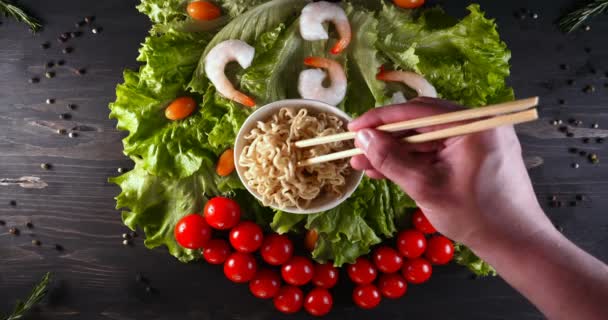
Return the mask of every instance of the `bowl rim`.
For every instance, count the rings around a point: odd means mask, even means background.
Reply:
[[[334,114],[349,122],[353,119],[342,110],[336,107],[317,100],[305,99],[285,99],[272,102],[262,106],[249,115],[240,128],[235,140],[234,151],[234,161],[237,174],[241,182],[249,193],[261,202],[263,198],[249,186],[243,176],[243,169],[238,163],[239,157],[245,145],[243,136],[251,131],[251,127],[255,122],[260,121],[262,117],[267,117],[267,113],[271,112],[272,109],[279,109],[282,107],[310,107]],[[354,181],[351,185],[347,185],[344,194],[340,197],[321,205],[302,209],[295,207],[281,208],[270,205],[268,207],[285,212],[297,214],[311,214],[326,211],[335,208],[351,196],[362,181],[363,175],[362,171],[353,170],[352,173]]]

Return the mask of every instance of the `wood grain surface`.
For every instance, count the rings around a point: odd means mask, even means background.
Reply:
[[[125,68],[136,68],[137,50],[149,27],[148,19],[135,10],[136,0],[79,1],[75,0],[19,1],[44,21],[45,29],[34,36],[22,25],[1,17],[0,29],[0,219],[6,223],[0,226],[0,313],[8,313],[17,298],[23,298],[46,271],[53,271],[56,276],[46,302],[29,315],[31,319],[305,319],[307,315],[284,316],[274,311],[271,302],[254,299],[246,286],[233,284],[225,280],[221,269],[200,263],[180,264],[162,249],[148,250],[143,246],[141,232],[132,246],[122,246],[121,234],[128,231],[122,224],[112,198],[120,191],[106,179],[117,174],[117,168],[130,168],[132,164],[122,153],[121,139],[125,134],[114,129],[115,121],[108,119],[108,103],[115,99],[114,90]],[[567,151],[573,147],[608,159],[605,144],[597,143],[595,138],[608,136],[608,41],[608,16],[591,21],[592,31],[564,35],[558,32],[554,24],[560,13],[571,7],[574,1],[482,1],[481,7],[498,22],[501,35],[513,52],[511,82],[518,97],[540,95],[541,121],[517,127],[538,198],[555,224],[574,242],[604,261],[608,261],[608,168],[603,161],[594,165],[581,156]],[[438,267],[431,283],[410,287],[405,298],[395,301],[384,301],[375,311],[360,311],[350,301],[351,287],[343,283],[335,292],[336,305],[328,318],[345,319],[543,319],[539,312],[498,277],[473,280],[467,271],[457,266]],[[76,30],[74,24],[87,15],[95,15],[94,25],[102,27],[101,34],[92,34],[89,27],[81,27],[82,36],[61,44],[55,39],[60,33]],[[442,1],[449,13],[462,16],[467,1]],[[64,59],[66,65],[55,67],[56,78],[44,78],[45,62]],[[518,19],[514,15],[520,8],[526,8],[541,15],[538,19]],[[575,136],[568,137],[549,122],[560,118]],[[557,208],[548,206],[549,195],[557,195],[564,206]],[[55,133],[59,128],[78,134],[73,138]],[[569,204],[580,194],[586,197],[574,207]],[[589,84],[595,87],[595,93],[584,93],[583,88]],[[75,48],[69,55],[60,52],[66,45]],[[149,283],[136,282],[136,274],[142,274]],[[20,230],[18,237],[8,232],[13,226]],[[27,83],[31,77],[40,77],[40,83]],[[59,119],[60,113],[70,113],[71,119]],[[73,72],[86,67],[86,74],[79,76]],[[583,121],[579,126],[568,122],[570,118]],[[40,47],[46,40],[52,45],[48,50]],[[51,164],[50,170],[41,169],[41,163]],[[68,110],[67,104],[77,104],[76,110]],[[34,239],[41,240],[41,247],[31,243]],[[574,162],[581,164],[579,169],[570,168]],[[45,103],[48,98],[55,99],[53,104]],[[566,71],[559,67],[567,63]],[[600,128],[590,127],[597,122]],[[56,243],[64,250],[56,250]]]

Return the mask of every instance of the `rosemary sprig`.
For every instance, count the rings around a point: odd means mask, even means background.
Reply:
[[[581,26],[586,20],[593,16],[600,14],[604,12],[608,12],[608,0],[593,0],[582,7],[565,15],[559,22],[559,25],[562,31],[569,33],[575,30]]]
[[[42,26],[39,21],[28,14],[23,10],[15,5],[2,0],[0,0],[0,14],[4,14],[4,16],[8,17],[12,17],[19,21],[21,21],[28,25],[30,29],[34,32],[38,31]]]
[[[10,314],[5,320],[13,320],[22,319],[23,316],[45,296],[48,291],[48,285],[51,279],[51,273],[47,272],[42,279],[38,285],[34,287],[29,296],[25,302],[21,301],[17,301],[17,303],[11,315]]]

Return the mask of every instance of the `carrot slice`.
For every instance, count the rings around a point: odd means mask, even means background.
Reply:
[[[227,176],[231,174],[235,169],[234,157],[234,153],[233,149],[227,149],[220,155],[216,168],[216,173],[220,176]]]

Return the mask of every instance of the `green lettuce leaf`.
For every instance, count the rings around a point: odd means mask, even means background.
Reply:
[[[276,40],[264,48],[256,49],[256,56],[252,64],[242,75],[240,79],[240,86],[255,96],[259,105],[288,98],[299,97],[297,87],[299,74],[305,67],[303,63],[305,56],[324,56],[326,49],[326,41],[304,41],[299,34],[299,20],[295,20],[287,30],[282,25],[268,33],[274,34],[281,29]],[[262,40],[266,35],[261,35]]]
[[[505,85],[505,79],[509,74],[509,66],[510,52],[504,42],[500,40],[494,20],[485,18],[478,5],[474,4],[467,7],[470,14],[463,19],[458,21],[444,13],[440,8],[425,10],[419,16],[417,12],[402,10],[394,6],[385,4],[380,14],[378,47],[387,55],[396,66],[422,73],[436,88],[441,97],[469,106],[480,106],[490,103],[513,99],[513,90]],[[412,52],[418,57],[413,57]]]
[[[348,14],[353,34],[353,38],[348,50],[348,74],[349,84],[347,90],[347,95],[344,104],[344,110],[354,116],[361,114],[375,106],[385,105],[387,102],[384,91],[386,90],[384,82],[377,80],[376,75],[379,69],[385,62],[381,56],[375,45],[378,37],[378,21],[375,17],[374,13],[347,5],[346,10]]]
[[[197,68],[191,81],[189,87],[192,91],[200,93],[204,92],[207,87],[207,80],[204,69],[204,59],[209,51],[219,43],[226,40],[233,39],[238,39],[246,42],[255,47],[255,43],[264,33],[275,28],[281,24],[290,25],[300,11],[308,2],[307,0],[272,0],[249,10],[235,18],[217,33],[213,38],[201,56]]]
[[[484,261],[478,257],[467,247],[461,244],[457,243],[455,244],[454,261],[457,263],[466,267],[477,276],[495,276],[496,272],[494,268]]]
[[[252,8],[269,1],[270,0],[221,0],[221,5],[224,9],[231,17],[235,17],[243,13]]]
[[[142,13],[148,16],[153,23],[160,24],[166,24],[178,20],[182,20],[188,18],[186,11],[187,0],[141,0],[141,3],[136,8]]]

